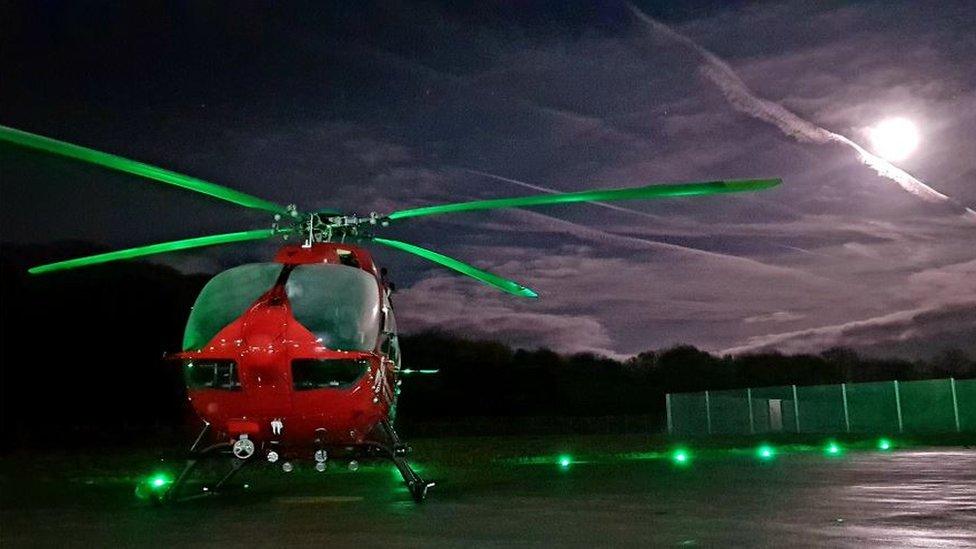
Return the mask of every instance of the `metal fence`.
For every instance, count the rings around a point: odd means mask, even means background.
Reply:
[[[958,380],[950,378],[907,382],[896,381],[809,386],[786,386],[666,394],[667,428],[670,434],[687,435],[784,433],[907,433],[976,432],[976,379]]]

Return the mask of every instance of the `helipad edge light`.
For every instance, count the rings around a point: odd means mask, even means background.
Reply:
[[[686,465],[690,462],[691,456],[687,449],[680,448],[673,451],[671,458],[674,463],[682,466]]]

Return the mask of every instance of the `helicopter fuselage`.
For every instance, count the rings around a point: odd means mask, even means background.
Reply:
[[[355,246],[333,243],[316,243],[310,247],[284,246],[274,260],[283,266],[273,286],[252,303],[242,315],[221,329],[204,347],[175,355],[184,361],[189,399],[197,415],[209,424],[215,439],[238,440],[243,436],[265,451],[304,453],[307,448],[334,446],[352,446],[364,443],[379,423],[395,412],[399,355],[387,286],[367,251]],[[375,330],[364,339],[375,342],[371,349],[335,349],[297,319],[285,283],[294,268],[306,265],[333,265],[358,269],[368,274],[377,295],[365,301],[379,311],[367,311],[376,322],[364,330]],[[320,276],[327,276],[336,270],[324,269]]]

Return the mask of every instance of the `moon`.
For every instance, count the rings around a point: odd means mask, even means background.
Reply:
[[[910,156],[918,147],[920,139],[917,128],[914,123],[905,118],[896,117],[885,119],[869,129],[869,137],[876,154],[890,161],[904,160]]]

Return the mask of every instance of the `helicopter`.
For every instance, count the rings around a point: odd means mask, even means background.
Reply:
[[[189,403],[204,425],[189,449],[182,471],[174,478],[156,477],[140,488],[156,501],[174,500],[202,460],[230,458],[230,469],[208,490],[215,494],[245,465],[262,462],[291,472],[296,461],[313,461],[316,471],[325,471],[327,462],[343,455],[353,470],[360,459],[392,460],[415,502],[423,502],[434,483],[421,477],[406,460],[410,449],[393,429],[403,369],[392,298],[393,285],[365,247],[376,244],[420,257],[519,298],[539,298],[532,289],[441,253],[410,243],[376,235],[386,228],[409,219],[464,212],[600,201],[677,198],[763,190],[781,184],[781,179],[726,180],[650,185],[459,202],[360,215],[328,210],[301,212],[295,204],[282,205],[223,186],[130,159],[0,125],[0,141],[142,177],[272,215],[269,227],[185,239],[108,252],[35,266],[27,272],[37,275],[176,251],[233,243],[281,238],[285,243],[271,261],[235,266],[214,276],[202,289],[189,313],[181,350],[165,357],[182,365]]]

